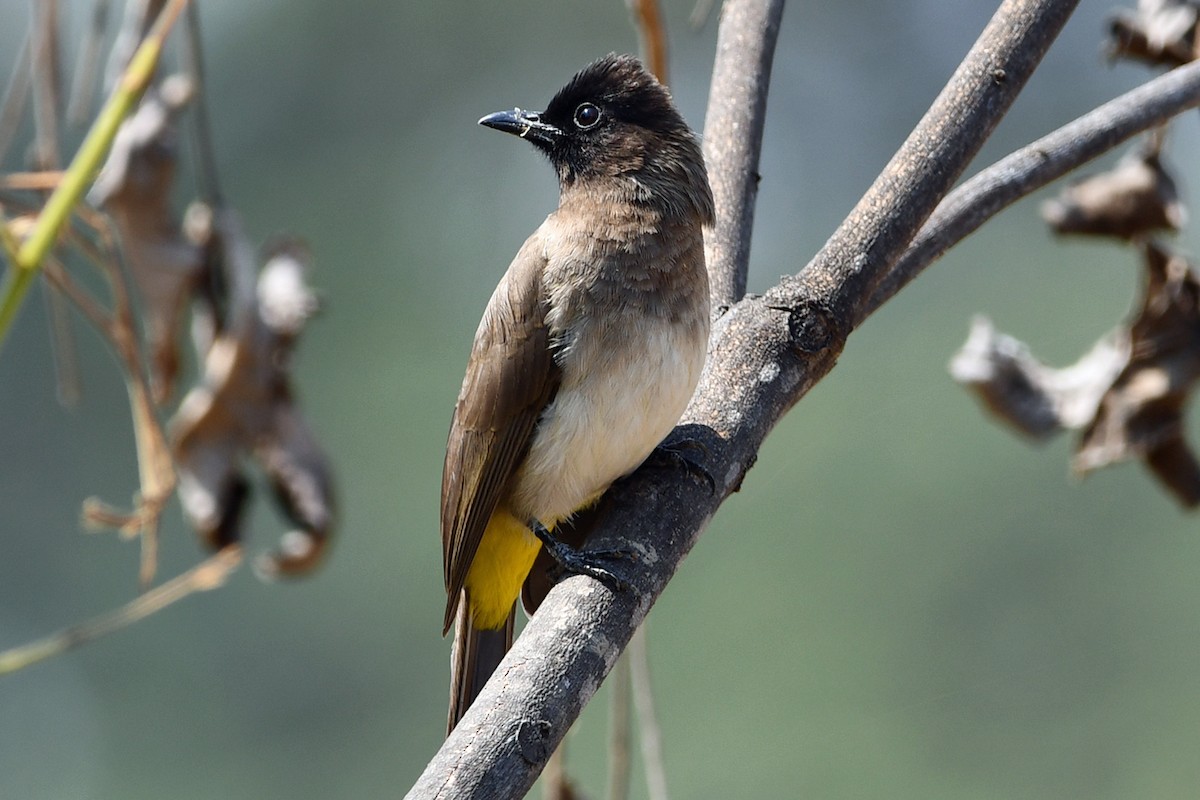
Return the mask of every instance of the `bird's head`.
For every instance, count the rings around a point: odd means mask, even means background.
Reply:
[[[711,205],[711,200],[698,143],[662,85],[632,56],[610,54],[584,67],[553,98],[542,113],[516,109],[494,113],[480,119],[480,124],[524,138],[549,157],[564,188],[580,182],[630,175],[651,186],[664,180],[695,189]]]

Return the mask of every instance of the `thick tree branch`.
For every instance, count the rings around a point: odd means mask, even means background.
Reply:
[[[1193,62],[1149,81],[995,163],[959,186],[943,200],[860,312],[860,322],[911,281],[923,269],[1010,204],[1061,177],[1135,135],[1166,122],[1170,118],[1200,104],[1200,62]]]
[[[608,497],[595,547],[632,546],[642,556],[626,573],[633,586],[616,593],[585,577],[569,577],[550,592],[499,669],[408,795],[412,798],[519,797],[524,795],[542,767],[724,499],[738,488],[762,441],[786,411],[833,367],[847,337],[875,289],[1009,106],[1076,4],[1075,0],[1007,0],[921,123],[862,201],[807,268],[760,297],[741,300],[716,322],[706,371],[678,434],[703,444],[712,485],[690,475],[643,468]],[[740,62],[744,82],[760,67],[733,48],[718,52],[718,60]]]
[[[891,267],[999,122],[1076,6],[1077,0],[1006,0],[926,114],[866,194],[798,279],[783,282],[773,301],[798,299],[805,294],[814,294],[828,303],[824,310],[839,322],[860,319],[860,308],[868,303],[874,288]]]
[[[706,256],[714,306],[729,306],[741,299],[746,289],[751,233],[759,180],[758,170],[771,68],[784,0],[728,0],[723,7],[703,138],[703,149],[716,205],[716,224],[706,232]]]

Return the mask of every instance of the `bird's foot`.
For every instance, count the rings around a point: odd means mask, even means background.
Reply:
[[[610,548],[577,550],[559,540],[536,519],[529,524],[533,532],[556,563],[561,572],[561,576],[555,576],[555,583],[562,576],[573,574],[587,575],[599,581],[615,591],[627,590],[631,584],[612,567],[614,561],[631,561],[637,557],[637,552],[628,548]]]
[[[647,464],[652,467],[665,468],[681,468],[694,478],[707,486],[711,495],[716,493],[716,480],[702,463],[702,459],[707,459],[710,455],[710,451],[706,444],[698,439],[687,437],[680,437],[662,442],[655,448],[647,459]]]

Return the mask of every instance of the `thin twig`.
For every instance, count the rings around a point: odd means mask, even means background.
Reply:
[[[111,0],[95,0],[93,7],[88,31],[85,36],[75,68],[69,96],[66,115],[68,122],[74,125],[81,125],[90,117],[93,99],[97,86],[111,5]]]
[[[32,74],[30,53],[32,30],[28,30],[23,40],[17,55],[12,73],[6,86],[3,100],[0,104],[0,164],[4,161],[24,114],[24,108],[30,92]]]
[[[628,652],[618,660],[609,678],[610,697],[609,702],[610,711],[609,718],[607,800],[625,800],[629,797],[630,785],[631,744],[632,734],[630,710],[631,706],[630,667]]]
[[[60,66],[60,50],[58,32],[59,7],[58,0],[34,0],[33,14],[34,36],[33,64],[35,141],[34,146],[34,165],[38,170],[57,171],[61,163],[59,150]],[[62,297],[52,288],[44,287],[42,293],[50,326],[53,361],[59,398],[64,405],[73,405],[79,397],[79,374],[75,347]]]
[[[715,0],[698,0],[689,15],[688,24],[692,31],[700,31],[707,23],[715,4]]]
[[[665,764],[663,756],[661,728],[654,705],[652,684],[649,663],[646,628],[644,623],[633,635],[625,655],[629,661],[634,704],[637,712],[640,742],[647,782],[649,800],[668,800]]]
[[[152,28],[155,21],[164,11],[167,0],[125,0],[123,17],[108,57],[105,73],[105,86],[110,93],[120,81],[140,44]]]
[[[643,61],[661,83],[668,84],[668,54],[666,30],[657,0],[627,0],[627,4],[634,21],[635,28],[639,34],[640,50]]]
[[[220,587],[242,560],[241,548],[237,545],[230,545],[190,570],[140,596],[117,610],[28,644],[0,652],[0,675],[8,674],[64,653],[81,645],[124,628],[155,613],[196,592],[208,591]]]
[[[542,776],[543,800],[582,800],[572,785],[566,769],[567,743],[565,739],[547,761],[546,768]]]
[[[113,297],[113,316],[108,337],[122,365],[131,407],[139,473],[139,494],[136,508],[120,522],[113,524],[113,511],[97,501],[90,501],[85,507],[85,518],[93,523],[99,523],[118,528],[125,536],[140,535],[142,557],[139,575],[141,586],[148,587],[152,584],[157,567],[158,525],[164,507],[174,491],[177,480],[172,457],[165,433],[155,411],[152,392],[147,379],[127,276],[116,259],[103,259],[97,262],[107,273]],[[105,227],[97,229],[111,252],[112,234]]]
[[[1157,127],[1172,117],[1200,104],[1200,62],[1193,62],[1160,76],[1107,103],[984,169],[945,197],[861,311],[859,321],[875,311],[938,257],[1008,206],[1138,134]]]
[[[784,4],[783,0],[730,0],[723,5],[702,145],[716,206],[716,223],[704,236],[712,302],[718,306],[728,306],[742,298],[746,290],[750,243],[759,181],[759,163],[772,61]]]
[[[1074,9],[1079,0],[1006,0],[928,111],[858,204],[804,271],[803,279],[814,286],[836,285],[836,290],[828,293],[829,310],[840,319],[861,319],[860,308],[869,304],[871,294],[993,131]],[[796,288],[799,281],[787,281],[771,302],[780,303]]]
[[[6,216],[2,207],[0,207],[0,248],[3,252],[6,260],[9,264],[10,268],[17,263],[17,254],[19,250],[19,242],[13,231],[12,223]]]
[[[73,303],[96,329],[107,339],[113,322],[106,309],[81,286],[75,281],[56,258],[50,256],[43,265],[47,279]]]
[[[10,173],[0,177],[0,189],[14,191],[52,191],[62,180],[64,173],[60,170],[41,170],[43,171]]]
[[[223,203],[211,130],[207,101],[207,79],[204,61],[198,5],[192,3],[188,8],[184,53],[187,71],[193,82],[192,114],[197,170],[197,181],[200,198],[213,208],[219,208]]]
[[[71,241],[99,268],[106,272],[113,299],[113,312],[109,312],[85,290],[77,284],[53,257],[48,257],[44,266],[49,281],[78,307],[113,349],[125,376],[132,414],[139,473],[139,493],[135,509],[131,513],[115,509],[95,499],[85,501],[84,520],[93,527],[117,529],[125,537],[140,536],[142,546],[139,576],[142,587],[151,586],[157,567],[157,537],[159,521],[165,505],[174,491],[177,479],[165,433],[155,412],[147,379],[126,276],[118,263],[108,218],[84,215],[101,242],[100,248],[85,237],[72,234]]]
[[[78,352],[70,324],[70,318],[64,299],[54,286],[45,282],[42,287],[47,316],[52,334],[50,338],[53,363],[55,371],[58,402],[65,407],[71,408],[77,405],[81,396],[81,383]]]
[[[32,0],[33,38],[32,60],[33,64],[33,105],[35,126],[34,165],[36,169],[56,169],[60,166],[58,113],[59,103],[59,52],[57,31],[58,15],[58,0]]]

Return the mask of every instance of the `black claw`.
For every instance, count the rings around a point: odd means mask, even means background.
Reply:
[[[563,575],[580,574],[589,576],[599,581],[615,591],[622,591],[630,588],[629,582],[612,569],[601,566],[601,562],[622,560],[631,561],[638,556],[632,549],[620,548],[585,550],[576,550],[555,538],[539,521],[533,520],[530,524],[531,529],[557,564],[559,574],[552,577],[555,583]]]
[[[647,459],[655,465],[684,469],[694,478],[707,486],[711,495],[716,493],[716,482],[712,475],[704,466],[701,459],[707,459],[712,452],[702,440],[686,437],[680,437],[659,444]],[[699,458],[686,453],[686,451],[700,452]]]

